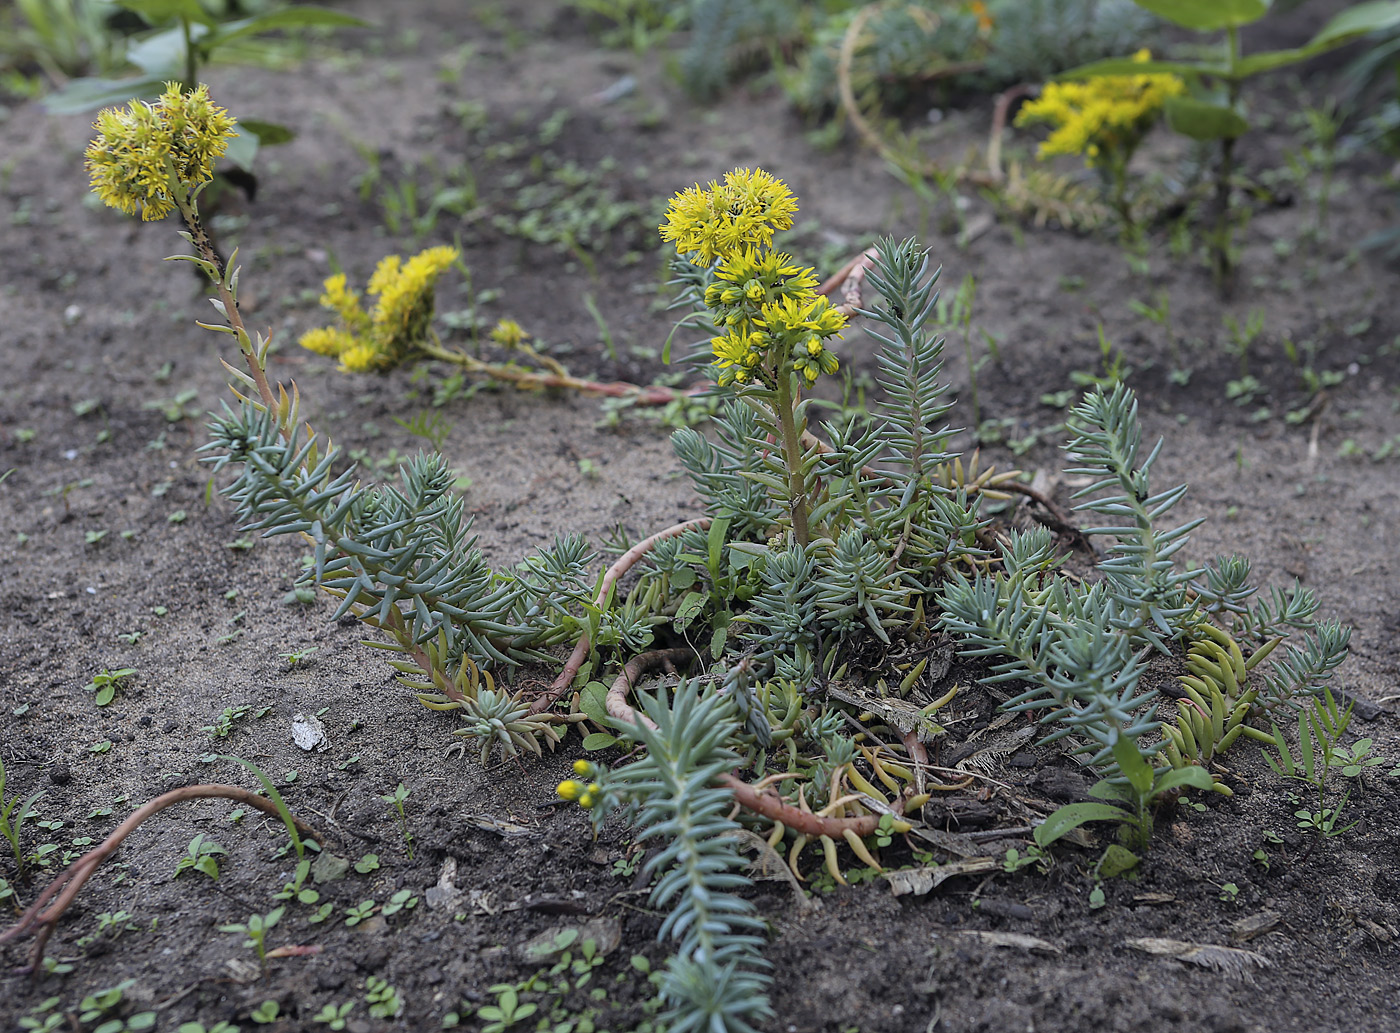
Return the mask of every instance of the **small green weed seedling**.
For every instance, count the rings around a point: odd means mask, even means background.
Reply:
[[[3,760],[0,760],[0,833],[10,845],[16,860],[16,870],[19,875],[24,875],[26,858],[22,844],[22,837],[24,825],[27,819],[36,815],[34,806],[43,795],[42,791],[33,794],[21,803],[19,793],[7,799],[5,795],[6,775]]]
[[[210,1027],[206,1027],[202,1022],[196,1021],[186,1022],[177,1027],[176,1033],[241,1033],[240,1028],[226,1021],[220,1020]]]
[[[348,1022],[348,1017],[355,1007],[356,1002],[352,1000],[338,1005],[331,1003],[324,1005],[318,1013],[311,1018],[313,1022],[324,1024],[334,1031],[338,1031],[346,1029]]]
[[[488,993],[497,995],[495,1003],[481,1006],[476,1012],[477,1018],[483,1021],[482,1033],[503,1033],[511,1027],[531,1017],[538,1009],[538,1005],[532,1002],[522,1003],[516,986],[509,984],[497,984],[488,988]]]
[[[368,898],[346,909],[345,925],[349,927],[353,927],[368,919],[380,909],[373,898]]]
[[[289,668],[293,668],[301,664],[319,650],[319,647],[312,646],[289,651],[280,654],[281,658],[285,661]]]
[[[419,898],[413,895],[412,891],[408,889],[401,889],[392,894],[382,907],[381,912],[386,918],[395,914],[413,910],[419,902]]]
[[[136,668],[122,668],[112,671],[105,668],[98,673],[93,675],[89,683],[84,687],[84,691],[95,692],[95,702],[99,707],[106,706],[112,702],[118,688],[124,680],[138,673]]]
[[[1002,867],[1006,873],[1013,874],[1025,868],[1035,866],[1042,874],[1047,873],[1053,861],[1051,855],[1037,844],[1032,844],[1026,848],[1024,852],[1015,847],[1008,848],[1004,856]]]
[[[257,956],[260,965],[266,970],[267,964],[266,934],[279,923],[285,912],[285,906],[279,906],[264,915],[251,915],[245,923],[231,923],[219,927],[219,931],[244,935],[243,946],[251,948]]]
[[[297,863],[292,881],[285,883],[283,889],[274,895],[275,900],[295,900],[299,903],[309,905],[318,903],[320,899],[320,893],[314,889],[305,886],[305,882],[310,872],[312,862],[307,858],[303,858]]]
[[[365,991],[365,999],[371,1017],[385,1019],[395,1018],[402,1014],[405,1005],[396,988],[380,977],[370,976],[366,978]]]
[[[400,820],[401,829],[409,858],[414,859],[414,838],[408,827],[404,806],[405,801],[409,798],[410,791],[403,783],[399,783],[396,789],[390,794],[381,796],[380,799],[395,810]]]
[[[267,999],[249,1013],[250,1021],[260,1025],[267,1025],[276,1022],[280,1013],[280,1005],[276,1000]]]
[[[175,878],[186,871],[192,870],[201,872],[217,883],[220,874],[217,857],[222,855],[227,856],[227,850],[201,833],[195,835],[187,847],[187,854],[177,862],[174,874]]]
[[[96,1028],[104,1033],[121,1033],[150,1030],[155,1027],[157,1015],[154,1011],[139,1012],[123,1019],[113,1014],[121,1007],[125,991],[135,984],[135,979],[127,979],[116,985],[83,998],[79,1005],[77,1020],[80,1026],[101,1022]]]
[[[1298,828],[1315,834],[1321,839],[1330,839],[1341,835],[1356,825],[1356,821],[1341,826],[1341,816],[1352,794],[1349,788],[1334,805],[1328,806],[1327,781],[1332,770],[1355,765],[1356,756],[1355,747],[1347,751],[1339,742],[1350,724],[1353,707],[1340,710],[1329,688],[1321,696],[1313,698],[1310,705],[1299,711],[1297,722],[1298,753],[1295,757],[1283,733],[1275,723],[1272,728],[1277,757],[1264,753],[1266,761],[1281,776],[1301,783],[1316,793],[1316,806],[1309,804],[1295,812]]]

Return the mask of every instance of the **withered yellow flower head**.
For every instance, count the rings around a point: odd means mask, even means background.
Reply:
[[[94,124],[97,134],[85,153],[92,189],[105,204],[148,221],[162,219],[176,208],[176,192],[187,195],[212,180],[214,160],[225,153],[229,138],[236,136],[234,119],[210,101],[207,86],[202,84],[186,95],[177,83],[167,83],[165,91],[154,103],[133,100],[126,109],[111,107],[100,112]]]
[[[313,329],[302,336],[300,345],[316,353],[339,358],[343,369],[350,372],[388,371],[408,357],[427,336],[434,310],[435,283],[441,274],[459,258],[459,252],[450,246],[431,247],[405,261],[398,255],[389,255],[378,263],[365,292],[378,298],[371,312],[365,312],[359,293],[349,288],[345,274],[339,273],[325,280],[321,305],[338,313],[342,326]]]

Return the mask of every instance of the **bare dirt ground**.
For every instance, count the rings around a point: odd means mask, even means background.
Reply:
[[[488,558],[509,563],[559,532],[654,531],[700,510],[658,425],[634,417],[608,428],[596,399],[486,388],[432,407],[443,368],[350,378],[293,344],[323,317],[315,301],[333,260],[361,283],[383,255],[461,239],[473,282],[445,279],[438,310],[516,318],[578,373],[649,382],[670,325],[655,227],[666,196],[738,165],[760,164],[789,182],[805,219],[789,246],[826,273],[881,234],[922,234],[953,288],[969,273],[978,282],[973,325],[996,336],[999,356],[979,371],[981,409],[1022,452],[986,447],[982,460],[1045,474],[1061,502],[1059,409],[1041,400],[1100,367],[1097,326],[1131,365],[1148,435],[1167,438],[1155,483],[1191,482],[1181,517],[1208,516],[1186,558],[1245,553],[1265,586],[1302,580],[1354,633],[1343,685],[1361,701],[1383,701],[1355,730],[1400,758],[1395,706],[1400,672],[1400,454],[1400,430],[1395,273],[1353,244],[1397,217],[1380,158],[1361,156],[1339,170],[1326,237],[1309,243],[1310,201],[1258,209],[1247,230],[1240,289],[1222,303],[1204,269],[1155,240],[1144,274],[1105,240],[993,222],[978,196],[965,216],[986,229],[962,249],[858,146],[819,152],[775,88],[739,88],[714,106],[694,107],[665,74],[662,58],[601,49],[577,15],[545,2],[506,4],[344,4],[382,27],[338,36],[289,71],[212,69],[214,97],[233,112],[295,125],[298,139],[267,153],[257,203],[228,199],[217,227],[225,245],[240,245],[249,321],[278,333],[274,373],[300,383],[309,420],[373,464],[422,445],[394,422],[430,409],[454,425],[443,448],[463,475]],[[279,1002],[273,1030],[311,1029],[324,1006],[351,1003],[350,1030],[436,1029],[450,1011],[478,1030],[477,1008],[541,967],[522,947],[537,936],[586,923],[608,950],[592,984],[607,995],[542,996],[529,1030],[558,1003],[616,1032],[643,1026],[650,989],[629,958],[663,959],[629,829],[611,826],[595,843],[579,810],[558,806],[551,790],[581,748],[573,737],[544,762],[482,769],[452,750],[452,723],[416,704],[352,623],[330,623],[331,601],[284,604],[304,549],[284,539],[243,548],[226,504],[207,500],[202,414],[225,397],[202,289],[185,268],[160,262],[179,247],[172,225],[139,225],[90,204],[80,161],[90,122],[18,105],[0,127],[0,471],[15,471],[0,486],[0,746],[11,795],[44,791],[25,849],[52,842],[48,872],[108,833],[133,805],[186,782],[253,780],[217,753],[252,759],[276,780],[289,805],[351,861],[373,852],[380,867],[316,887],[334,916],[308,925],[317,907],[293,903],[268,945],[318,945],[319,954],[273,959],[265,976],[227,925],[267,911],[293,868],[280,827],[218,801],[182,805],[143,827],[70,909],[46,952],[70,973],[2,978],[0,1022],[7,1030],[51,995],[76,1017],[83,996],[130,978],[121,1013],[155,1009],[159,1029],[225,1020],[247,1029],[263,1001]],[[1400,781],[1374,768],[1351,796],[1352,831],[1315,847],[1294,829],[1294,808],[1255,751],[1229,759],[1237,796],[1163,821],[1139,878],[1106,882],[1107,906],[1088,907],[1094,853],[1068,849],[1050,872],[950,880],[926,898],[894,898],[881,880],[796,900],[785,882],[760,881],[754,897],[771,930],[776,1031],[1394,1031],[1400,1018]],[[521,191],[572,161],[600,193],[574,207],[622,213],[594,250],[526,241],[506,222]],[[481,205],[465,217],[443,214],[419,240],[387,232],[377,194],[401,178],[462,182],[473,176]],[[1239,975],[1135,952],[1124,943],[1143,936],[1242,946],[1268,961]],[[1260,387],[1248,406],[1226,398],[1239,363],[1225,353],[1225,318],[1266,314],[1249,366]],[[1015,791],[1055,800],[1071,773],[1031,748],[1000,770]],[[1308,403],[1284,340],[1311,347],[1313,368],[1341,375],[1305,422],[1283,417]],[[1128,306],[1166,293],[1190,382],[1171,384],[1168,335]],[[198,832],[227,847],[219,882],[174,868]],[[942,806],[964,831],[996,825],[999,795],[968,793]],[[950,112],[949,157],[986,133],[990,97]],[[1282,165],[1290,138],[1277,129],[1249,137],[1244,160],[1253,173]],[[345,909],[408,889],[417,907],[347,926]],[[102,709],[82,687],[101,669],[139,670]],[[307,754],[291,742],[297,714],[320,716],[330,749]],[[376,978],[395,986],[404,1006],[398,1018],[371,1017],[365,996]],[[1236,923],[1269,911],[1278,921],[1254,940],[1231,939]],[[403,782],[412,853],[383,797]],[[1281,126],[1296,100],[1283,89],[1255,100]],[[46,878],[20,879],[6,856],[0,870],[26,904]],[[965,399],[968,369],[955,338],[946,374]],[[205,731],[226,707],[249,707],[224,739]],[[858,375],[873,371],[854,332],[841,358]],[[997,946],[984,932],[1034,935],[1040,948]],[[610,357],[584,296],[603,316],[616,354]],[[427,892],[454,865],[457,894]],[[601,96],[626,74],[637,82],[620,100]],[[6,969],[24,963],[24,944],[4,948]],[[360,196],[371,154],[382,180]]]

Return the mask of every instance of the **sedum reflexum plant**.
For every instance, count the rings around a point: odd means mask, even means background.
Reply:
[[[489,568],[442,457],[424,454],[401,467],[398,484],[362,484],[336,447],[298,420],[298,395],[266,380],[267,341],[246,332],[237,309],[238,271],[222,268],[199,229],[200,155],[216,151],[229,128],[204,94],[171,92],[160,106],[100,124],[93,175],[105,200],[151,210],[179,210],[219,297],[214,304],[241,350],[246,372],[226,364],[238,403],[211,422],[210,463],[235,478],[223,488],[247,529],[305,536],[315,549],[306,578],[340,600],[335,615],[353,614],[379,631],[403,682],[426,707],[460,713],[459,739],[482,762],[555,746],[565,722],[596,726],[585,749],[632,740],[640,758],[614,768],[581,759],[558,792],[595,816],[626,815],[659,841],[653,902],[671,909],[661,932],[677,946],[661,987],[672,1030],[748,1031],[771,1017],[758,920],[745,900],[739,828],[761,831],[801,880],[806,847],[819,847],[827,876],[843,884],[843,854],[881,872],[894,835],[917,830],[919,812],[944,772],[974,780],[976,771],[931,766],[927,747],[947,734],[937,714],[967,688],[927,663],[941,630],[973,661],[969,678],[1016,687],[1007,709],[1038,713],[1054,740],[1101,777],[1098,810],[1059,814],[1043,841],[1091,819],[1118,821],[1130,846],[1146,845],[1158,807],[1186,788],[1229,790],[1208,768],[1218,753],[1259,729],[1249,722],[1322,690],[1348,645],[1343,629],[1314,623],[1316,604],[1300,591],[1249,606],[1248,565],[1233,559],[1196,571],[1174,564],[1194,524],[1163,526],[1186,486],[1154,492],[1148,477],[1162,444],[1144,456],[1132,392],[1094,390],[1074,412],[1071,458],[1091,479],[1080,506],[1105,520],[1081,534],[1110,542],[1091,585],[1059,573],[1066,553],[1047,527],[991,529],[982,501],[1025,494],[1049,511],[1046,525],[1069,526],[1053,502],[1007,475],[978,470],[951,451],[941,340],[929,330],[937,273],[914,242],[881,241],[827,286],[771,243],[797,210],[787,186],[764,171],[741,169],[675,196],[661,235],[677,246],[676,279],[690,322],[713,327],[702,356],[722,403],[710,438],[688,429],[673,436],[676,455],[705,503],[706,515],[628,543],[602,573],[583,539],[567,535],[510,569]],[[809,428],[807,391],[837,364],[832,345],[857,317],[871,336],[882,396],[869,413]],[[444,251],[407,274],[415,259],[377,275],[379,305],[420,329],[427,305],[389,306],[395,281],[420,302]],[[1163,731],[1158,697],[1141,679],[1158,657],[1186,653],[1176,725]],[[558,648],[573,648],[548,690],[529,696],[510,682],[520,665],[559,663]],[[377,316],[354,305],[340,282],[344,334],[374,337]],[[628,702],[645,675],[680,676],[687,676]],[[1279,643],[1301,632],[1302,648]]]

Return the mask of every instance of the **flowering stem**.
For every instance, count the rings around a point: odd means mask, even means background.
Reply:
[[[806,546],[809,540],[807,496],[802,469],[802,458],[801,435],[797,429],[794,408],[796,400],[792,391],[791,376],[786,370],[786,361],[779,365],[775,410],[782,440],[782,446],[788,473],[789,502],[794,538],[799,545]]]
[[[217,273],[210,277],[218,291],[225,319],[233,330],[263,404],[270,413],[278,413],[278,395],[272,388],[264,370],[252,348],[251,339],[241,318],[236,299],[227,284],[222,261],[201,221],[193,198],[183,191],[176,191],[175,198],[180,212],[190,232],[190,238],[202,257]]]

